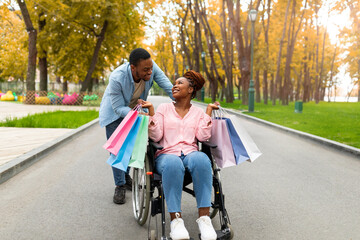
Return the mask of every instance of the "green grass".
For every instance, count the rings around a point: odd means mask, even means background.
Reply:
[[[243,113],[281,125],[339,142],[358,148],[360,148],[360,103],[330,102],[320,102],[318,105],[313,102],[303,103],[303,113],[294,113],[295,105],[294,101],[288,104],[290,105],[284,106],[279,103],[277,103],[274,107],[270,101],[267,105],[260,103],[255,103],[254,112],[252,113],[247,112],[248,106],[246,105],[242,105],[240,100],[235,100],[235,103],[229,103],[221,102],[222,107],[243,111]],[[205,99],[205,102],[209,103],[212,99]]]
[[[22,118],[6,119],[6,121],[0,123],[0,127],[13,127],[36,128],[73,128],[71,129],[77,128],[97,118],[98,116],[98,111],[94,110],[89,110],[85,111],[58,111],[42,113],[33,114]]]

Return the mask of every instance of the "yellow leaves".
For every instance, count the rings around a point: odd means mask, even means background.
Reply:
[[[22,79],[26,76],[27,56],[27,36],[24,24],[16,14],[19,12],[14,12],[9,10],[5,5],[1,5],[0,8],[0,68],[1,76],[5,78],[12,77],[16,79]]]

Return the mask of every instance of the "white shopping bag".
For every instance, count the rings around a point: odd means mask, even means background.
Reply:
[[[256,160],[256,159],[263,154],[261,152],[253,140],[247,132],[244,127],[242,127],[238,117],[235,116],[228,113],[226,117],[230,119],[236,131],[250,158],[248,161],[252,162]]]

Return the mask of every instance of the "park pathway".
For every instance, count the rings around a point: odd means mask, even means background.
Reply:
[[[360,239],[360,161],[356,157],[258,123],[241,118],[238,118],[263,152],[262,156],[253,163],[244,163],[236,167],[222,169],[221,176],[226,196],[226,205],[235,233],[235,239],[275,239],[327,239]],[[131,193],[127,192],[127,202],[124,206],[112,204],[113,184],[111,169],[106,163],[108,153],[101,148],[105,141],[105,130],[96,125],[90,128],[74,139],[63,145],[35,164],[6,182],[0,185],[0,240],[21,239],[113,239],[130,240],[147,239],[147,225],[141,227],[137,225],[132,216]],[[195,200],[184,193],[183,198],[183,214],[186,225],[192,237],[197,236]],[[157,105],[167,98],[152,97],[148,99]],[[215,227],[219,226],[217,218],[213,222]]]

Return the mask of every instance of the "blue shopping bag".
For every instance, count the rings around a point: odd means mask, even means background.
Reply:
[[[246,150],[244,145],[241,140],[232,123],[231,119],[227,118],[222,118],[225,119],[227,127],[229,133],[230,139],[235,157],[236,163],[237,165],[250,159],[250,157]]]
[[[136,138],[138,134],[138,132],[143,116],[139,115],[136,119],[134,124],[125,139],[117,155],[116,156],[112,154],[110,156],[108,160],[107,159],[107,163],[113,167],[126,171],[132,154],[135,143]]]

